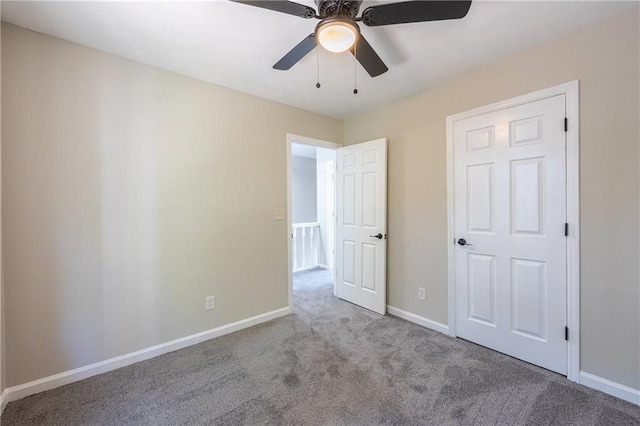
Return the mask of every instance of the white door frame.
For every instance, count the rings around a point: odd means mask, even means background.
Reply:
[[[566,163],[567,185],[567,219],[569,226],[569,234],[567,240],[567,325],[569,329],[567,376],[568,380],[579,382],[580,320],[580,292],[579,209],[579,80],[566,83],[447,117],[446,122],[447,148],[447,182],[448,270],[448,311],[449,333],[452,337],[456,337],[455,310],[455,285],[454,230],[454,149],[453,126],[456,121],[521,105],[564,94],[566,98],[566,116],[568,120]]]
[[[287,208],[286,212],[287,222],[287,241],[288,259],[287,263],[288,267],[288,304],[289,308],[293,313],[293,287],[292,238],[291,234],[292,226],[292,195],[291,197],[292,185],[291,152],[293,143],[337,150],[344,146],[341,144],[288,133],[287,138],[286,167],[287,165]],[[334,270],[334,296],[336,292],[335,283],[335,267]],[[334,218],[334,231],[335,229],[335,216]],[[334,199],[335,197],[335,187],[334,189]],[[334,208],[335,210],[335,201]]]

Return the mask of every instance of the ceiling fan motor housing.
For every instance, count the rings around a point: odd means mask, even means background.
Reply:
[[[330,17],[342,17],[354,20],[357,16],[362,0],[315,0],[318,10],[317,14],[322,19]]]

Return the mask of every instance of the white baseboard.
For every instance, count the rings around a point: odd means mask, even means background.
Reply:
[[[579,377],[579,383],[583,385],[597,390],[635,404],[640,406],[640,390],[629,387],[600,377],[587,372],[581,371]]]
[[[329,265],[321,264],[316,264],[318,265],[313,265],[308,267],[302,268],[297,269],[292,271],[292,273],[295,273],[309,271],[314,269],[318,269],[318,268],[327,270],[331,269],[327,266]]]
[[[193,345],[234,332],[290,314],[292,310],[289,306],[280,309],[205,331],[130,353],[82,367],[5,389],[1,396],[2,408],[8,403],[30,395],[52,389],[110,371]]]
[[[0,417],[2,413],[8,402],[8,389],[5,389],[0,395]]]
[[[297,269],[292,271],[295,275],[295,273],[309,271],[317,268],[321,265],[313,265],[315,266],[311,266]]]
[[[449,335],[449,327],[446,325],[440,323],[420,316],[400,309],[389,305],[387,305],[387,312],[392,315],[404,319],[408,321],[416,324],[430,329],[436,331]]]

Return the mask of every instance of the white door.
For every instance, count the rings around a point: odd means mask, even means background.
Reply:
[[[384,315],[386,310],[386,139],[379,139],[374,141],[348,146],[337,150],[337,242],[336,247],[337,297]]]
[[[454,123],[455,229],[456,242],[455,257],[456,331],[458,336],[562,374],[567,374],[567,344],[565,337],[567,298],[565,224],[566,220],[565,94],[491,113],[460,120]]]

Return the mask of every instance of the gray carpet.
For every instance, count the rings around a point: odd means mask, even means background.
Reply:
[[[311,424],[544,425],[640,425],[640,408],[596,391],[571,383],[561,376],[464,341],[454,339],[390,316],[383,317],[334,298],[330,273],[319,270],[295,274],[295,314],[147,361],[10,403],[2,416],[2,425],[41,424],[75,425],[92,424],[110,425],[133,424],[149,425],[242,424]]]

